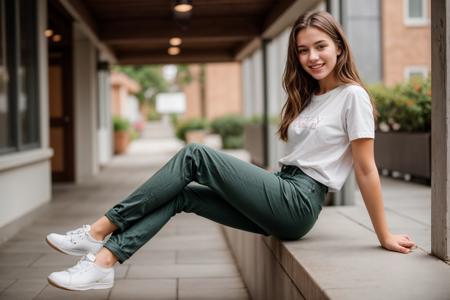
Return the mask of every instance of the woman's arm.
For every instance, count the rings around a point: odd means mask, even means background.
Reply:
[[[380,180],[374,158],[374,143],[373,139],[367,138],[353,140],[351,144],[356,179],[377,236],[382,246],[387,249],[404,253],[408,253],[411,248],[415,247],[415,243],[406,235],[395,235],[390,233],[385,216],[381,188]]]

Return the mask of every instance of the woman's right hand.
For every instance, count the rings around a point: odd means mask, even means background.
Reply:
[[[416,244],[412,241],[408,235],[404,234],[391,234],[391,233],[387,235],[387,236],[381,243],[382,247],[388,250],[394,251],[406,254],[410,252],[412,249],[417,248]]]

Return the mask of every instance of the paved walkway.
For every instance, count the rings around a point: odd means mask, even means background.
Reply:
[[[70,292],[61,290],[48,285],[46,278],[52,271],[61,270],[76,263],[77,258],[57,253],[44,243],[45,235],[50,232],[65,232],[82,224],[91,223],[115,203],[122,199],[150,176],[183,145],[171,138],[163,138],[168,134],[163,134],[154,125],[148,129],[157,133],[159,137],[155,138],[147,133],[146,138],[135,142],[126,155],[116,157],[96,178],[87,183],[76,185],[57,185],[54,189],[53,199],[44,213],[30,226],[0,247],[0,299],[199,299],[248,299],[248,295],[228,248],[219,225],[195,215],[182,213],[173,218],[159,233],[126,263],[116,268],[116,281],[113,289],[82,292]]]
[[[150,176],[183,145],[171,138],[166,138],[173,133],[154,124],[149,126],[144,138],[134,143],[127,154],[116,158],[94,179],[87,183],[76,185],[57,185],[54,189],[53,199],[41,216],[30,226],[18,234],[15,238],[0,246],[0,299],[248,299],[248,295],[224,239],[219,225],[194,215],[180,214],[173,218],[154,238],[126,263],[116,268],[116,282],[113,289],[83,292],[69,292],[60,290],[48,285],[46,279],[47,275],[53,271],[63,269],[76,263],[77,258],[59,254],[48,247],[44,241],[45,235],[50,232],[64,232],[80,225],[92,222],[114,204],[122,199]],[[396,233],[409,233],[419,246],[418,251],[430,252],[430,206],[430,187],[386,178],[381,178],[387,216],[391,230]],[[343,209],[340,213],[372,231],[372,226],[359,192],[356,192],[357,200],[355,206]]]
[[[431,254],[431,187],[417,183],[402,181],[404,180],[381,177],[381,183],[385,210],[388,224],[391,231],[396,234],[408,234],[416,243],[419,249]],[[346,206],[340,213],[346,216],[350,219],[368,229],[373,231],[373,227],[366,209],[360,191],[355,191],[355,206],[350,207]]]

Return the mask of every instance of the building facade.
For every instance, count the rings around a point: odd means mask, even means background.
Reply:
[[[186,96],[187,108],[186,112],[181,117],[187,119],[197,117],[203,117],[209,120],[228,114],[242,114],[242,97],[241,92],[242,88],[241,71],[241,65],[235,62],[233,63],[211,63],[202,65],[190,65],[189,70],[193,79],[183,90]]]
[[[426,78],[431,71],[431,38],[430,15],[430,0],[399,0],[395,1],[381,0],[382,24],[381,23],[382,33],[383,82],[388,85],[392,85],[399,82],[415,77]]]
[[[107,66],[108,58],[99,48],[84,27],[73,20],[59,1],[9,0],[1,0],[0,5],[1,62],[0,68],[0,242],[7,239],[33,219],[34,215],[51,200],[52,182],[64,182],[79,183],[86,182],[96,175],[102,163],[106,163],[112,157],[112,133],[110,113],[103,113],[111,111],[109,74]]]

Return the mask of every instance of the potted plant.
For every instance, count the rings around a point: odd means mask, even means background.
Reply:
[[[403,174],[406,178],[413,177],[430,181],[431,173],[431,79],[421,81],[412,81],[392,87],[391,88],[379,85],[370,87],[369,92],[374,99],[379,114],[375,137],[375,157],[378,168],[387,173],[395,171]]]
[[[117,154],[121,154],[125,152],[126,152],[130,139],[130,124],[128,120],[118,116],[114,116],[113,118],[114,140],[114,153]]]
[[[204,119],[200,118],[194,118],[181,121],[177,122],[176,131],[176,136],[180,139],[187,143],[192,143],[194,142],[199,143],[203,143],[205,137],[207,133],[208,126],[208,122]]]
[[[244,142],[243,133],[244,135],[244,126],[246,122],[245,118],[239,115],[229,114],[217,118],[211,123],[211,127],[212,133],[220,135],[222,141],[222,145],[224,149],[238,149],[243,148]]]

